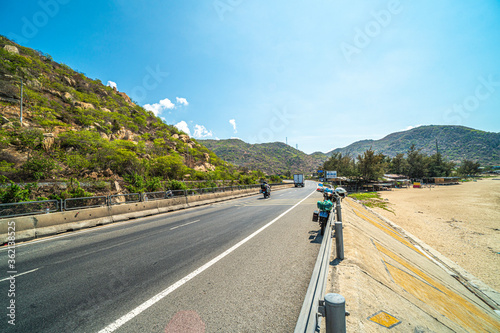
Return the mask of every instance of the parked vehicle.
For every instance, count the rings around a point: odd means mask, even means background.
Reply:
[[[333,209],[333,205],[332,201],[328,200],[323,200],[325,201],[318,201],[317,204],[319,211],[314,211],[313,216],[313,221],[318,222],[319,222],[321,230],[321,235],[324,235],[327,223],[331,213]]]
[[[338,187],[335,189],[335,193],[342,198],[343,198],[347,197],[348,193],[347,192],[344,188],[340,187]]]
[[[304,187],[304,175],[302,174],[294,174],[293,176],[295,187]]]

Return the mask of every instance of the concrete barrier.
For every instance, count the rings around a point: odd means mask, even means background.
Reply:
[[[8,241],[9,226],[15,225],[16,237],[16,241],[24,241],[44,236],[46,236],[117,222],[188,208],[199,206],[246,196],[258,194],[260,190],[259,188],[252,188],[232,191],[211,193],[184,197],[185,196],[166,199],[92,208],[28,216],[18,217],[0,220],[0,244],[6,244]],[[278,190],[286,188],[293,187],[293,184],[285,184],[283,185],[274,185],[272,190]]]
[[[15,241],[22,240],[31,239],[35,238],[35,220],[33,216],[27,216],[23,217],[11,218],[0,220],[0,240],[2,245],[8,242],[9,232],[15,231]]]

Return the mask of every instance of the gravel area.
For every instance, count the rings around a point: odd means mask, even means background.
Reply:
[[[500,178],[490,178],[477,181],[462,183],[458,185],[436,186],[418,189],[410,188],[379,192],[382,198],[388,201],[388,208],[394,212],[375,207],[376,211],[423,241],[459,265],[495,290],[500,292],[500,279],[498,273],[500,269]]]

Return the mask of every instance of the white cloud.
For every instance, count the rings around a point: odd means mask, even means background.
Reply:
[[[237,134],[236,124],[235,119],[231,119],[230,121],[229,119],[229,122],[232,126],[235,134],[236,132]]]
[[[407,129],[401,130],[403,131],[407,131],[418,127],[422,126],[421,123],[420,125],[412,126],[411,125],[406,128]]]
[[[180,104],[186,106],[189,104],[187,100],[185,99],[187,98],[182,98],[176,97],[177,104]]]
[[[181,121],[173,126],[177,127],[176,128],[182,131],[190,136],[191,136],[191,134],[188,126],[186,122],[185,121]]]
[[[175,105],[167,98],[164,99],[159,101],[161,102],[159,103],[162,107],[167,109],[171,109],[175,108]]]
[[[212,131],[207,130],[204,126],[196,124],[194,127],[194,132],[193,137],[197,138],[201,138],[212,137],[213,135]]]
[[[175,105],[167,98],[165,98],[158,103],[150,104],[146,104],[143,106],[146,110],[151,111],[157,116],[164,110],[167,109],[174,109]]]
[[[117,89],[117,85],[116,83],[112,81],[108,81],[107,84],[107,86],[109,86],[113,88]]]

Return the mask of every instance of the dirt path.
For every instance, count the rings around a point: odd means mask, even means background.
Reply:
[[[500,178],[464,183],[459,185],[437,186],[431,188],[413,189],[398,189],[380,192],[381,197],[389,201],[389,207],[394,213],[378,208],[375,210],[401,227],[417,237],[450,259],[494,289],[500,291],[500,225]]]

